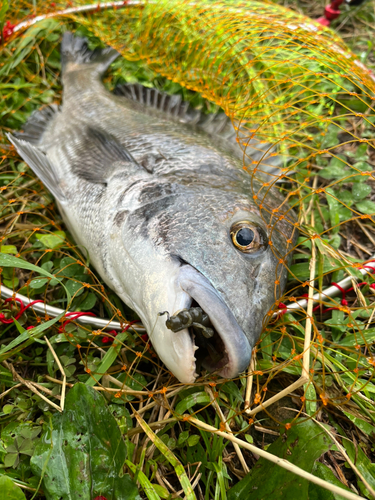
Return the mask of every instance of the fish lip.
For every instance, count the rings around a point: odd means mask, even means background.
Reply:
[[[194,383],[197,377],[196,368],[195,346],[188,328],[175,332],[166,327],[166,318],[164,314],[159,315],[165,311],[177,311],[190,308],[192,301],[190,295],[181,289],[176,291],[176,283],[173,281],[173,293],[170,294],[170,301],[166,301],[162,306],[155,311],[152,317],[154,317],[157,310],[156,321],[150,322],[150,316],[143,316],[143,311],[139,309],[138,313],[148,333],[149,338],[160,359],[166,366],[169,371],[183,384],[190,384]]]
[[[178,278],[178,283],[181,288],[192,297],[206,313],[209,317],[211,322],[224,344],[228,361],[225,365],[219,369],[218,374],[225,378],[235,378],[248,367],[251,357],[252,349],[247,338],[229,308],[216,290],[207,278],[202,275],[199,271],[189,264],[181,266]]]

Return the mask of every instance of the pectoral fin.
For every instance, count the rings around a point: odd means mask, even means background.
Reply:
[[[28,142],[17,138],[10,134],[6,134],[10,141],[15,147],[18,153],[34,172],[53,195],[57,199],[61,202],[66,201],[66,196],[62,188],[61,183],[54,166],[45,153],[35,146]]]
[[[77,136],[74,141],[65,152],[68,157],[68,162],[71,166],[72,173],[89,182],[93,183],[106,185],[108,180],[117,172],[121,170],[131,170],[138,169],[142,172],[147,173],[146,169],[137,163],[137,162],[128,150],[112,135],[102,130],[90,127],[88,127]]]

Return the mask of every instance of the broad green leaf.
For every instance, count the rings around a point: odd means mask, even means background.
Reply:
[[[108,500],[140,500],[136,486],[128,474],[123,474],[123,466],[127,457],[126,447],[119,428],[107,405],[103,396],[94,390],[78,382],[66,396],[64,413],[53,416],[50,422],[50,427],[42,436],[35,449],[31,462],[33,473],[43,478],[43,489],[47,500],[91,500],[97,496],[102,495]]]
[[[84,289],[83,285],[81,283],[74,281],[70,280],[66,282],[65,285],[71,295],[76,297],[83,293]]]
[[[33,450],[34,448],[32,439],[28,438],[22,440],[19,447],[19,452],[23,454],[30,455],[30,456],[33,454]]]
[[[179,433],[177,444],[178,446],[182,446],[189,437],[189,431],[183,431]]]
[[[263,358],[267,360],[271,359],[272,355],[272,351],[273,347],[270,335],[264,335],[262,339],[260,344],[260,348],[262,355]]]
[[[363,183],[354,183],[352,189],[352,193],[354,201],[358,202],[366,198],[371,192],[371,187],[369,184]]]
[[[371,215],[375,214],[375,203],[369,200],[366,200],[356,203],[356,206],[359,211],[365,214],[367,214]]]
[[[353,165],[353,169],[357,169],[361,171],[367,171],[371,170],[371,168],[368,162],[368,156],[367,158],[363,158],[363,161],[358,161]]]
[[[347,163],[343,155],[339,155],[338,157],[333,157],[330,162],[329,166],[328,166],[318,174],[323,178],[328,179],[342,179],[346,177],[350,174],[347,168]]]
[[[16,246],[12,245],[2,245],[1,248],[1,252],[5,254],[17,254],[18,252]]]
[[[7,404],[2,407],[2,411],[5,415],[10,414],[13,410],[13,409],[15,406],[11,404]]]
[[[55,249],[63,245],[66,237],[65,232],[61,231],[57,231],[52,234],[42,234],[36,233],[35,235],[36,237],[46,248]]]
[[[296,366],[290,365],[282,368],[282,371],[289,374],[297,376],[301,376],[302,369],[301,366]],[[269,368],[274,368],[275,364],[275,363],[262,359],[261,359],[257,361],[257,366],[261,371],[265,371],[271,369]],[[279,349],[278,355],[284,359],[288,359],[290,357],[290,353],[283,352]]]
[[[353,196],[352,192],[346,189],[342,189],[341,191],[340,189],[340,202],[346,205],[351,206],[351,205],[353,202]]]
[[[191,408],[197,404],[201,404],[205,405],[210,403],[210,396],[206,392],[202,391],[203,392],[197,392],[192,394],[188,396],[178,403],[175,410],[176,414],[180,414],[180,415],[184,414],[187,410]]]
[[[190,447],[195,446],[199,441],[201,436],[194,434],[190,436],[189,437],[187,441],[188,441],[188,446]]]
[[[343,409],[342,411],[353,423],[355,425],[364,433],[371,437],[375,436],[375,426],[362,419],[351,414],[347,412]],[[374,475],[375,477],[375,472]]]
[[[49,261],[45,262],[45,263],[41,265],[41,269],[42,268],[48,272],[50,272],[53,267],[53,263],[52,261]]]
[[[340,340],[340,345],[345,347],[359,345],[367,345],[371,344],[375,342],[375,328],[369,328],[369,329],[358,332],[354,335],[355,334],[349,334],[344,338]]]
[[[342,443],[346,450],[350,459],[351,459],[359,471],[372,488],[375,489],[375,464],[370,462],[370,460],[359,445],[355,446],[352,442],[347,440],[343,438]],[[358,484],[363,495],[370,498],[370,494],[365,486],[362,481],[358,477]]]
[[[357,161],[361,161],[368,162],[368,152],[367,154],[368,145],[366,144],[363,144],[359,145],[355,152],[351,151],[347,152],[346,155],[356,159]]]
[[[309,481],[300,477],[264,459],[260,458],[251,472],[228,492],[228,500],[268,500],[279,498],[305,500],[309,500]],[[299,420],[286,432],[287,438],[281,436],[269,447],[267,451],[278,457],[285,459],[308,472],[312,472],[315,462],[320,456],[331,448],[332,442],[322,428],[310,420],[303,421]]]
[[[49,279],[47,278],[36,278],[31,281],[29,286],[30,286],[31,289],[37,289],[41,288],[46,284],[48,283]]]
[[[12,480],[4,475],[0,475],[0,484],[1,498],[4,500],[27,500],[21,488],[14,484]]]
[[[18,452],[13,453],[9,452],[8,452],[6,456],[4,458],[4,463],[5,467],[9,467],[16,468],[19,463],[19,456]]]
[[[357,112],[363,113],[368,109],[369,105],[368,105],[364,102],[362,100],[356,99],[338,99],[337,98],[338,102],[342,103],[345,107]]]
[[[313,383],[309,383],[304,385],[305,393],[304,395],[306,399],[305,401],[306,409],[306,413],[311,416],[315,416],[317,409],[317,397],[314,385]]]
[[[295,278],[301,280],[305,280],[309,278],[310,274],[310,267],[309,262],[304,262],[291,265],[290,268],[289,278],[291,279]],[[334,264],[333,262],[329,262],[328,259],[324,259],[323,268],[323,272],[326,273],[332,272],[340,268],[339,266]],[[316,278],[318,275],[318,269],[316,272]]]
[[[61,270],[64,270],[64,276],[68,268],[70,269],[75,267],[72,266],[77,266],[76,269],[75,274],[77,274],[77,270],[81,267],[77,262],[76,260],[71,257],[63,257],[60,262],[60,266],[59,266]],[[74,274],[70,275],[73,276]]]
[[[326,481],[347,491],[351,491],[345,485],[340,482],[334,474],[331,469],[322,463],[316,462],[313,472],[314,475]],[[319,486],[314,483],[310,483],[308,492],[309,496],[309,500],[346,500],[342,496],[325,489]]]
[[[97,298],[95,294],[90,292],[79,305],[79,308],[77,309],[84,311],[88,311],[92,309],[95,305]]]
[[[236,384],[232,381],[229,381],[220,386],[220,392],[222,392],[231,395],[234,399],[235,402],[243,402],[243,398],[241,393]],[[269,343],[269,337],[267,337],[267,343]]]
[[[14,289],[18,287],[19,283],[19,279],[15,276],[11,279],[13,280],[8,280],[4,278],[3,280],[3,284],[9,288]]]
[[[23,423],[13,421],[4,428],[1,433],[1,438],[3,442],[7,448],[14,443],[15,439],[20,436],[25,438],[30,438],[34,439],[39,433],[42,428],[38,426],[34,427],[31,423],[21,422]]]
[[[331,180],[332,179],[341,179],[347,176],[348,175],[348,171],[344,171],[344,164],[340,164],[342,165],[331,165],[327,167],[322,171],[321,170],[320,176],[325,179]]]
[[[285,323],[289,325],[290,327],[294,329],[298,337],[298,333],[299,333],[301,338],[304,338],[305,332],[305,328],[297,321],[297,317],[290,313],[286,313],[281,317],[284,319]]]
[[[167,489],[158,484],[152,484],[152,486],[161,499],[171,499],[171,496]]]
[[[352,217],[353,213],[351,210],[343,206],[339,208],[339,221],[341,222],[349,220]],[[338,235],[335,235],[334,238],[337,238]],[[336,241],[332,239],[331,239],[330,241]],[[336,246],[337,249],[340,246]]]
[[[133,373],[131,374],[124,372],[118,376],[117,379],[130,389],[135,390],[141,391],[146,389],[147,383],[146,379],[142,374],[138,373]],[[135,398],[131,395],[127,395],[127,400],[132,400]]]

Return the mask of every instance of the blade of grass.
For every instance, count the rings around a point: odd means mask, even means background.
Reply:
[[[215,490],[215,499],[219,500],[221,497],[221,500],[225,500],[227,499],[225,483],[223,471],[223,463],[222,458],[220,455],[217,465],[215,462],[213,465],[217,474],[217,482]]]
[[[139,424],[142,428],[146,434],[153,443],[173,467],[180,482],[186,496],[186,500],[196,500],[196,497],[194,493],[193,489],[182,464],[167,446],[163,442],[151,429],[142,418],[134,408],[132,407],[135,416]]]
[[[126,460],[125,463],[133,473],[137,475],[137,479],[141,485],[144,491],[144,492],[149,500],[161,500],[160,496],[159,496],[151,483],[148,479],[146,475],[141,471],[131,462],[128,460]]]
[[[55,276],[44,269],[28,262],[22,259],[15,257],[11,255],[2,253],[0,251],[0,267],[9,267],[22,269],[29,270],[33,271],[50,278],[58,281],[62,285],[66,292],[68,304],[71,302],[71,296],[68,290],[60,279]]]
[[[22,333],[16,338],[7,345],[2,347],[0,351],[0,362],[1,362],[12,356],[16,354],[33,343],[42,336],[43,332],[49,328],[61,319],[64,315],[64,312],[58,316],[30,330],[26,330]]]
[[[102,377],[108,370],[112,365],[116,359],[118,355],[122,345],[123,341],[127,338],[128,334],[126,332],[122,332],[117,335],[112,345],[108,350],[102,360],[98,367],[97,371],[86,381],[86,385],[91,387],[95,385],[99,382]]]

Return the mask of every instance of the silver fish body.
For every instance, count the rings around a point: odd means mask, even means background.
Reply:
[[[245,171],[227,131],[228,123],[220,117],[200,127],[193,112],[175,97],[167,97],[157,91],[136,86],[123,87],[118,96],[108,92],[101,82],[101,75],[118,54],[110,48],[91,54],[83,40],[66,33],[62,45],[64,95],[62,107],[44,110],[30,119],[23,134],[9,137],[20,154],[54,195],[64,220],[76,241],[87,249],[92,263],[106,283],[139,315],[160,358],[182,383],[195,381],[197,356],[205,368],[228,378],[235,377],[248,366],[253,348],[260,335],[266,314],[283,290],[286,280],[286,268],[280,261],[293,246],[295,238],[293,216],[285,205],[276,189],[270,189],[263,203],[266,209],[261,210],[252,198],[262,185]],[[203,342],[186,329],[174,333],[166,327],[166,318],[158,314],[165,310],[172,314],[197,304],[207,313],[215,331],[213,339]],[[266,156],[262,149],[257,157]]]

